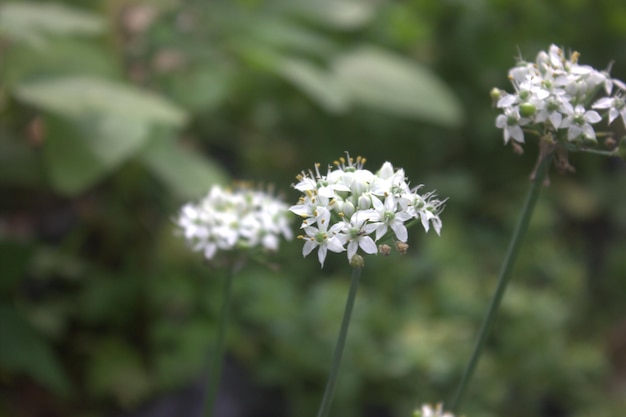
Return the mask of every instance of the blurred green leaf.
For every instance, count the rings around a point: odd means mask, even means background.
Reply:
[[[8,48],[4,51],[4,60],[0,69],[0,77],[10,90],[19,83],[34,80],[43,80],[58,77],[68,77],[74,75],[88,75],[96,77],[112,78],[121,76],[121,71],[117,63],[110,59],[109,52],[103,45],[82,39],[68,38],[57,38],[47,40],[46,48],[35,48],[24,45],[15,45]]]
[[[205,65],[200,65],[185,72],[184,76],[177,74],[168,79],[166,83],[173,100],[191,111],[195,111],[206,113],[213,111],[220,107],[232,92],[234,85],[234,77],[232,72],[226,68],[220,68],[207,64]]]
[[[93,185],[132,155],[142,146],[147,137],[148,126],[140,121],[119,116],[109,116],[102,114],[89,117],[78,118],[73,123],[57,118],[50,117],[46,118],[46,125],[48,136],[43,149],[43,158],[52,186],[61,193],[70,195],[78,193]]]
[[[153,174],[157,177],[176,195],[183,199],[196,198],[206,193],[213,183],[228,183],[228,176],[216,163],[206,158],[199,153],[183,147],[172,138],[166,137],[156,137],[144,148],[140,156],[143,162]]]
[[[62,4],[25,2],[7,3],[0,6],[0,36],[4,35],[15,41],[28,43],[43,47],[45,37],[57,35],[90,35],[100,33],[104,28],[104,21],[100,16],[73,8]]]
[[[280,60],[276,67],[277,72],[292,83],[299,88],[313,100],[323,108],[330,113],[342,113],[346,111],[349,105],[349,97],[346,90],[343,85],[339,82],[330,74],[316,67],[312,64],[306,61],[294,58],[285,58]]]
[[[254,44],[262,44],[275,50],[285,52],[289,51],[316,54],[324,54],[330,52],[334,49],[334,44],[330,39],[323,34],[309,29],[302,25],[295,24],[286,19],[267,16],[263,19],[259,19],[255,16],[254,18],[244,23],[243,31],[241,39]]]
[[[62,366],[51,347],[33,328],[15,308],[10,305],[0,302],[0,323],[2,323],[2,336],[0,340],[0,367],[6,370],[26,374],[44,386],[58,395],[65,396],[69,394],[71,389],[70,382],[63,370]]]
[[[135,405],[147,396],[150,390],[150,380],[142,364],[142,360],[137,351],[124,341],[114,338],[101,340],[96,346],[88,370],[88,387],[91,392],[101,397],[113,397],[120,406],[127,407]]]
[[[337,58],[334,63],[334,72],[356,102],[371,108],[388,113],[411,117],[446,126],[455,126],[461,123],[463,116],[461,104],[450,89],[430,70],[410,60],[375,47],[362,47]]]
[[[107,120],[116,117],[133,122],[151,122],[159,124],[177,126],[182,124],[186,117],[184,111],[166,99],[148,91],[130,85],[108,80],[85,76],[75,76],[22,83],[17,86],[14,93],[17,98],[32,105],[65,117],[78,117],[91,116],[95,114],[103,115]]]
[[[2,168],[0,171],[0,184],[27,186],[34,186],[41,183],[42,179],[40,161],[34,148],[26,143],[3,132],[0,132],[0,148],[3,150],[0,153],[0,165]]]
[[[284,7],[296,12],[298,14],[309,18],[317,22],[336,29],[347,30],[356,29],[368,23],[375,16],[378,5],[376,1],[356,0],[320,0],[313,2],[302,0],[285,0],[280,3]]]

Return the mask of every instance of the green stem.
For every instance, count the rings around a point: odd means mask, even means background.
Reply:
[[[536,203],[551,160],[551,156],[546,156],[539,165],[534,179],[532,181],[518,222],[511,239],[500,273],[496,290],[493,296],[481,327],[478,338],[475,344],[473,352],[465,370],[454,398],[451,404],[450,411],[455,412],[459,406],[469,382],[478,363],[485,342],[491,326],[511,276],[511,271],[516,259],[522,239],[526,231]]]
[[[330,408],[338,372],[340,366],[351,316],[356,296],[362,268],[354,267],[352,273],[352,279],[339,334],[335,348],[331,370],[317,416],[320,417],[326,417]]]
[[[236,263],[224,279],[223,290],[223,297],[218,327],[218,334],[215,348],[214,349],[210,371],[211,372],[209,380],[204,412],[205,417],[212,417],[216,398],[221,377],[226,328],[228,323],[228,319],[232,292],[232,285],[234,277],[240,268],[240,264]]]

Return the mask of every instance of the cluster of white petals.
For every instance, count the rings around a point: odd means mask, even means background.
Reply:
[[[280,238],[292,239],[292,232],[289,226],[289,214],[287,205],[275,197],[270,193],[243,186],[232,189],[226,189],[215,184],[205,197],[197,202],[184,204],[175,222],[181,228],[186,240],[194,251],[201,251],[207,259],[212,259],[219,250],[246,249],[261,247],[266,250],[273,251],[278,250]]]
[[[406,242],[409,237],[405,223],[411,219],[420,220],[426,232],[432,226],[439,235],[442,225],[439,215],[443,207],[443,202],[437,199],[433,193],[419,194],[420,185],[411,189],[402,169],[395,169],[388,161],[375,173],[363,168],[365,159],[358,157],[355,162],[348,154],[347,160],[342,158],[329,167],[326,175],[320,174],[320,165],[316,164],[314,171],[304,172],[296,177],[299,182],[293,186],[303,194],[296,205],[291,206],[289,210],[304,219],[301,226],[303,234],[298,237],[304,240],[303,255],[306,256],[318,247],[318,260],[323,267],[328,250],[337,253],[346,251],[349,263],[360,250],[367,254],[378,253],[377,241],[391,239],[400,242]]]
[[[505,144],[511,139],[519,143],[524,143],[524,130],[535,127],[540,135],[551,132],[556,139],[562,138],[569,142],[583,140],[596,141],[596,132],[594,126],[604,118],[598,111],[605,113],[609,124],[621,116],[622,121],[626,127],[626,104],[624,100],[626,85],[621,81],[611,78],[608,71],[598,71],[590,66],[578,64],[579,53],[573,52],[568,59],[559,47],[551,45],[547,52],[541,50],[533,64],[520,59],[515,67],[510,69],[508,75],[514,89],[512,94],[495,88],[492,94],[496,100],[496,105],[502,112],[496,119],[496,126],[502,130]]]
[[[437,404],[437,406],[433,408],[433,407],[427,404],[421,406],[421,410],[417,410],[413,413],[413,417],[454,417],[453,413],[445,412],[443,410],[442,404]]]

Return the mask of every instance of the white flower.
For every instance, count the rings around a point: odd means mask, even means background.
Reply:
[[[390,227],[399,241],[406,242],[408,238],[408,232],[404,222],[405,222],[413,217],[408,211],[399,211],[396,197],[393,195],[388,195],[382,203],[378,198],[374,198],[372,201],[375,211],[377,212],[379,224],[375,230],[376,232],[376,240],[378,240],[386,234]]]
[[[573,107],[566,97],[562,95],[555,95],[547,99],[543,108],[538,111],[535,117],[535,122],[544,122],[548,120],[554,129],[559,129],[563,118],[563,114],[569,114],[573,113]]]
[[[175,221],[193,251],[202,251],[206,259],[212,259],[219,250],[231,250],[236,248],[251,249],[259,246],[266,250],[274,251],[278,249],[280,238],[291,239],[292,235],[289,222],[287,206],[281,201],[267,193],[240,186],[234,190],[226,189],[216,185],[211,188],[206,196],[196,203],[187,203],[181,209]]]
[[[595,103],[592,107],[599,109],[609,109],[609,125],[620,115],[626,128],[626,103],[621,96],[616,96],[614,97],[606,97],[602,98]]]
[[[512,138],[517,142],[524,143],[524,134],[521,126],[527,125],[529,123],[529,119],[521,117],[517,107],[509,107],[504,110],[504,114],[499,115],[496,119],[496,127],[503,129],[504,140],[505,144]]]
[[[378,228],[378,223],[373,221],[377,216],[376,212],[372,210],[354,212],[349,221],[345,221],[339,225],[341,232],[339,238],[348,244],[347,251],[347,257],[350,262],[360,247],[366,254],[372,254],[377,253],[378,249],[376,243],[369,235]]]
[[[345,251],[342,241],[337,236],[340,226],[335,225],[328,231],[328,226],[330,223],[330,213],[327,209],[321,208],[319,209],[321,213],[318,223],[318,228],[312,226],[308,226],[304,228],[306,236],[298,236],[306,241],[303,248],[303,256],[306,256],[318,246],[318,260],[323,268],[328,249],[337,253]]]
[[[567,138],[570,142],[582,135],[586,138],[594,140],[596,139],[595,132],[591,124],[599,122],[602,118],[598,113],[592,110],[587,110],[581,105],[577,105],[573,110],[561,123],[561,128],[568,128]]]
[[[510,94],[500,89],[494,89],[497,93],[497,107],[502,112],[496,118],[496,126],[503,130],[504,142],[508,143],[511,138],[520,144],[525,142],[525,133],[531,132],[540,137],[550,136],[553,140],[565,140],[569,142],[581,137],[596,141],[596,135],[593,125],[603,119],[597,111],[586,108],[591,103],[595,103],[591,108],[606,111],[610,125],[620,115],[626,127],[626,107],[623,96],[626,85],[619,80],[610,77],[610,69],[599,71],[588,65],[579,64],[580,54],[576,52],[566,55],[560,47],[551,44],[547,51],[539,51],[534,63],[528,63],[519,58],[517,63],[508,73],[514,92]],[[597,94],[605,94],[608,96],[598,99]]]
[[[305,233],[298,237],[305,241],[303,251],[304,257],[318,247],[318,259],[323,267],[328,251],[335,252],[347,251],[349,262],[361,251],[366,254],[374,254],[378,252],[377,240],[391,238],[389,229],[398,241],[405,242],[408,238],[408,231],[405,223],[413,219],[421,221],[427,231],[431,223],[439,234],[441,229],[440,210],[441,202],[434,198],[433,193],[421,196],[418,192],[419,187],[410,189],[403,169],[395,169],[391,163],[387,162],[375,173],[363,168],[366,159],[358,157],[355,162],[349,155],[347,159],[341,158],[334,163],[334,168],[329,167],[327,175],[321,175],[317,164],[315,170],[297,176],[298,182],[294,187],[303,193],[296,204],[288,209],[302,218],[301,230]]]

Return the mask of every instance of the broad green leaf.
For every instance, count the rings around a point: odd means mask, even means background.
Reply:
[[[66,77],[77,75],[107,78],[113,78],[121,76],[121,72],[116,62],[111,59],[110,52],[103,45],[83,39],[67,38],[49,39],[45,48],[35,48],[22,45],[15,45],[4,50],[4,59],[0,68],[0,77],[10,91],[18,83],[24,83],[30,80],[36,80],[49,79],[55,77]]]
[[[335,48],[332,42],[322,34],[308,29],[305,26],[293,24],[286,19],[267,17],[260,19],[254,18],[244,23],[242,36],[241,39],[259,45],[264,45],[276,51],[293,51],[316,54],[324,54],[330,52]]]
[[[229,96],[232,92],[234,85],[234,70],[217,67],[207,63],[188,70],[182,77],[181,74],[173,74],[165,83],[167,92],[169,97],[190,111],[209,112],[219,107]]]
[[[462,109],[458,100],[447,86],[434,74],[423,66],[402,57],[374,47],[364,47],[338,57],[333,65],[337,77],[349,92],[355,102],[383,112],[420,119],[447,126],[457,126],[462,120]]]
[[[134,122],[151,122],[159,124],[177,126],[183,123],[185,119],[185,113],[172,103],[156,94],[122,83],[98,78],[77,76],[24,83],[17,85],[14,93],[20,100],[58,115],[72,118],[96,115],[102,115],[108,118],[117,117]]]
[[[0,6],[0,36],[4,35],[15,41],[20,41],[43,47],[47,37],[65,35],[91,35],[100,33],[104,28],[104,22],[100,16],[60,4],[27,2],[7,3]]]
[[[320,0],[313,2],[305,0],[282,0],[281,5],[299,14],[309,18],[327,26],[337,29],[346,30],[359,28],[371,21],[375,14],[378,7],[378,2],[363,0]]]
[[[160,137],[152,139],[139,156],[148,169],[166,185],[175,194],[184,199],[196,198],[206,193],[212,184],[228,182],[228,176],[216,163],[193,151],[183,147],[170,137]]]
[[[115,169],[123,162],[132,156],[144,143],[148,135],[148,125],[144,122],[117,116],[97,116],[79,118],[69,121],[51,117],[46,118],[47,137],[43,150],[43,157],[47,172],[53,187],[62,194],[71,195],[81,192],[93,185]]]
[[[279,61],[276,67],[276,71],[300,89],[313,100],[326,110],[332,113],[340,113],[346,111],[349,105],[349,97],[343,85],[336,80],[333,75],[318,68],[308,62],[294,58],[286,58]]]
[[[35,330],[30,324],[13,306],[0,302],[0,323],[2,323],[2,336],[0,340],[0,367],[3,371],[27,375],[56,394],[64,396],[68,395],[71,389],[70,382],[52,348]]]

